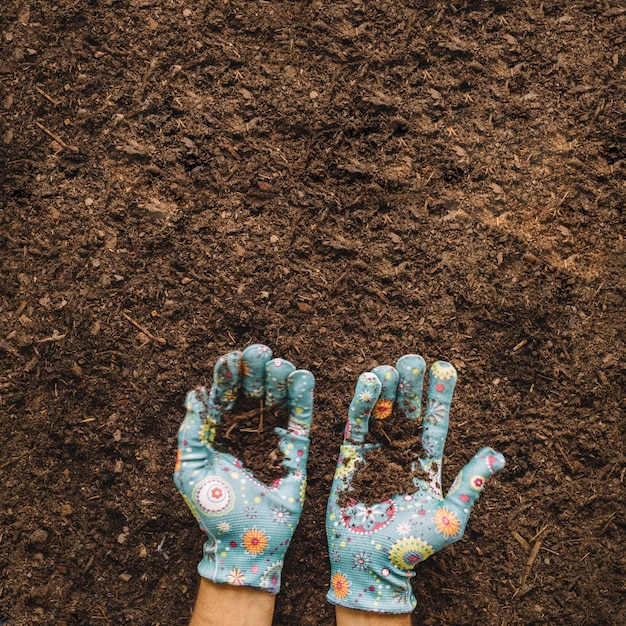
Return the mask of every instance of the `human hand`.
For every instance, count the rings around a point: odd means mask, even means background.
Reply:
[[[272,358],[272,351],[265,345],[251,345],[242,352],[232,352],[219,358],[215,366],[213,384],[209,394],[203,386],[191,392],[186,397],[187,413],[178,433],[178,453],[174,476],[175,483],[183,498],[207,535],[203,558],[197,567],[200,575],[217,583],[248,586],[275,593],[279,591],[284,556],[301,514],[306,486],[306,469],[312,413],[314,378],[308,370],[298,370],[286,360]],[[216,428],[225,413],[232,410],[239,396],[262,399],[268,408],[284,402],[290,415],[287,428],[275,428],[287,474],[268,485],[258,480],[231,454],[216,450]]]
[[[426,367],[423,358],[417,355],[405,355],[398,360],[395,367],[381,366],[359,376],[350,409],[327,509],[327,534],[331,564],[331,587],[326,597],[331,603],[348,608],[387,613],[409,613],[417,606],[410,583],[416,565],[444,547],[462,538],[472,508],[489,477],[504,466],[504,456],[490,448],[482,448],[457,476],[445,499],[441,487],[443,451],[449,423],[449,413],[457,373],[451,364],[439,361],[431,367],[429,384],[422,424],[421,450],[416,450],[412,468],[415,489],[375,503],[358,501],[350,495],[355,477],[367,463],[367,454],[381,445],[364,442],[372,419],[386,419],[394,410],[402,416],[389,419],[419,420],[422,410],[422,391]]]

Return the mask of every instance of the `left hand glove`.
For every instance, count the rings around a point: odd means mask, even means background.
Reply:
[[[272,351],[265,345],[251,345],[242,352],[232,352],[221,357],[216,363],[212,388],[209,394],[203,386],[189,393],[186,400],[187,414],[178,434],[178,455],[174,475],[174,481],[183,498],[207,535],[203,558],[197,567],[200,575],[217,583],[249,586],[275,593],[279,591],[284,556],[301,515],[306,485],[306,469],[312,413],[314,378],[310,371],[298,370],[286,360],[272,359]],[[275,428],[287,475],[269,486],[259,481],[231,454],[215,451],[214,444],[216,428],[224,413],[233,409],[240,392],[246,397],[263,399],[268,408],[284,401],[290,414],[287,429]]]

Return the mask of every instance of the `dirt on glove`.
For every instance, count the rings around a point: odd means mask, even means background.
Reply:
[[[234,409],[225,413],[221,421],[216,427],[215,448],[233,455],[242,462],[243,467],[254,474],[257,479],[269,485],[287,474],[287,469],[282,463],[283,455],[278,445],[279,439],[274,430],[278,426],[286,429],[289,415],[285,403],[266,408],[260,400],[252,399],[245,399],[236,402]]]

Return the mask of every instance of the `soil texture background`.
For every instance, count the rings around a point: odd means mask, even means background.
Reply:
[[[219,354],[261,342],[317,378],[307,502],[287,557],[274,624],[331,626],[335,610],[324,601],[330,572],[323,517],[351,395],[359,373],[409,353],[452,361],[459,373],[444,466],[445,485],[482,445],[490,445],[507,456],[507,468],[490,481],[471,518],[464,539],[421,565],[414,580],[417,625],[616,625],[626,623],[624,418],[624,263],[626,10],[620,1],[312,1],[3,0],[0,23],[0,615],[15,625],[186,624],[194,600],[202,536],[171,479],[185,391],[210,381]]]

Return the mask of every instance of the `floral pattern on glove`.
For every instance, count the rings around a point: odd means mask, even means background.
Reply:
[[[425,368],[424,360],[419,355],[405,355],[394,367],[382,366],[360,376],[351,404],[327,510],[326,530],[331,561],[331,582],[327,597],[330,602],[349,608],[386,613],[409,613],[417,606],[410,583],[416,566],[439,550],[461,538],[473,505],[483,488],[488,477],[504,466],[504,457],[490,448],[483,448],[458,475],[446,497],[441,492],[441,474],[444,446],[448,428],[451,402],[457,374],[451,364],[439,361],[432,366],[423,416],[421,407]],[[390,419],[394,407],[402,416],[397,419],[415,420],[422,416],[422,456],[414,462],[413,470],[419,469],[426,478],[414,478],[415,492],[398,494],[391,499],[369,505],[350,497],[352,478],[366,463],[366,453],[374,445],[364,443],[371,419]]]
[[[312,413],[314,378],[307,370],[298,370],[288,361],[273,358],[268,346],[254,345],[243,351],[230,353],[220,358],[215,367],[213,385],[209,393],[202,387],[187,394],[187,415],[179,430],[177,459],[175,464],[174,481],[184,500],[207,536],[198,570],[202,576],[218,583],[249,586],[275,593],[279,591],[283,559],[299,520],[305,495],[306,473]],[[217,451],[214,447],[216,428],[224,413],[231,410],[241,393],[248,398],[264,398],[267,407],[284,401],[289,410],[289,422],[286,427],[276,429],[287,475],[268,486],[257,479],[233,455]]]

